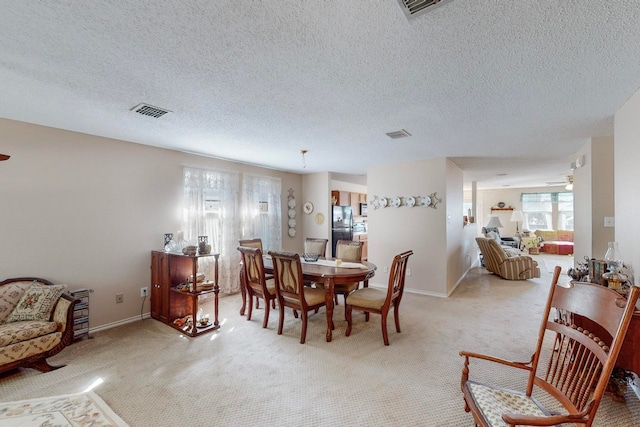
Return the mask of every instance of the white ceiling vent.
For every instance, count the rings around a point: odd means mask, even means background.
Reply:
[[[172,111],[169,110],[152,106],[147,104],[139,104],[130,110],[143,115],[151,117],[158,118]]]
[[[393,139],[398,139],[408,137],[412,135],[404,129],[400,129],[402,130],[386,133],[387,136]]]
[[[442,6],[452,1],[453,0],[398,0],[398,4],[399,3],[404,13],[408,20],[412,19],[438,7]]]

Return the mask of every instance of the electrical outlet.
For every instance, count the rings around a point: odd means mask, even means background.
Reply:
[[[383,267],[383,272],[386,272],[384,273],[388,272],[388,267],[386,266]]]
[[[140,290],[140,297],[143,298],[148,296],[148,287],[141,287]]]
[[[116,294],[116,303],[123,303],[124,295],[122,294]]]
[[[411,276],[411,269],[409,268],[407,268],[406,271],[407,276]]]

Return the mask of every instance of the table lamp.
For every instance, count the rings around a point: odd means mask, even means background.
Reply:
[[[486,224],[486,228],[492,228],[490,227],[498,228],[502,228],[504,227],[501,222],[498,216],[491,216],[489,221],[487,225]]]
[[[519,210],[514,210],[512,213],[510,220],[512,222],[516,222],[516,235],[517,235],[521,234],[520,233],[518,222],[524,223],[524,219],[523,212]]]

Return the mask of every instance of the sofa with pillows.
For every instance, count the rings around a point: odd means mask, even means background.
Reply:
[[[55,285],[48,280],[37,278],[14,278],[0,282],[0,373],[19,367],[35,368],[43,372],[47,372],[62,366],[50,366],[46,359],[56,354],[73,341],[73,309],[78,301],[66,293],[66,285]]]
[[[540,242],[540,252],[555,254],[565,255],[574,254],[574,249],[573,236],[574,232],[571,230],[536,230],[535,234]]]

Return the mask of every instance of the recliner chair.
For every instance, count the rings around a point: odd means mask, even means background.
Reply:
[[[495,239],[489,238],[477,237],[476,241],[483,256],[483,259],[486,269],[508,280],[522,280],[540,277],[540,270],[536,261],[529,256],[509,256],[505,250],[498,243]]]

